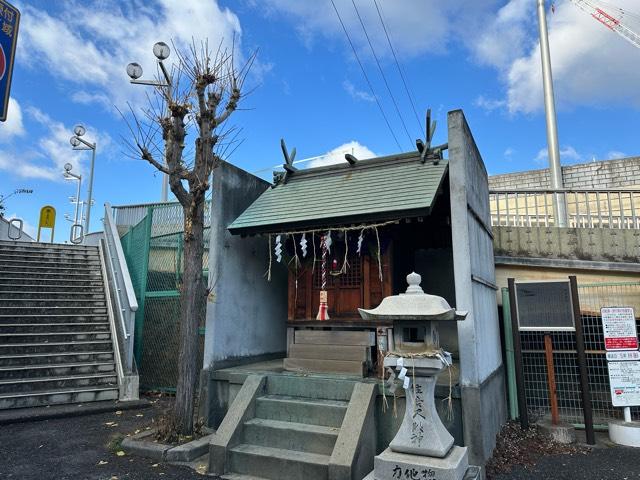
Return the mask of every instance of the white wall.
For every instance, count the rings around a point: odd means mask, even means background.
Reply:
[[[274,268],[271,282],[267,281],[265,274],[268,267],[269,252],[267,240],[263,237],[248,237],[232,236],[226,228],[263,192],[270,187],[268,183],[225,162],[215,171],[213,186],[210,252],[209,257],[209,277],[213,287],[213,296],[207,307],[206,329],[204,359],[204,368],[216,368],[216,363],[234,361],[267,354],[285,352],[286,348],[287,291],[286,269]]]

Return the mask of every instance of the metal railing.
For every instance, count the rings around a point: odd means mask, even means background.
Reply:
[[[106,270],[110,289],[113,294],[115,304],[114,313],[119,339],[120,351],[123,357],[123,366],[126,374],[133,371],[135,314],[138,304],[123,251],[110,204],[106,203],[104,218],[104,242],[106,257]]]
[[[574,228],[640,229],[640,190],[579,190],[557,189],[539,189],[510,191],[490,190],[490,206],[492,226],[550,227],[563,226]],[[558,219],[554,205],[558,201],[565,205],[566,219]]]

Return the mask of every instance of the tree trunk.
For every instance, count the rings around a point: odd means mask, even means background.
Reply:
[[[198,357],[198,332],[200,321],[206,308],[206,298],[202,272],[204,268],[202,264],[204,245],[203,241],[204,223],[204,197],[199,201],[194,198],[192,204],[184,209],[184,269],[181,302],[180,345],[178,365],[178,378],[174,410],[175,424],[179,434],[184,435],[191,435],[193,431],[194,401],[199,372]]]

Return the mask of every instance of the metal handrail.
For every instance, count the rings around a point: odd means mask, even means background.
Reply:
[[[640,229],[640,189],[547,189],[489,190],[489,197],[492,226],[518,226],[529,227],[542,226],[546,227],[561,226],[578,228]],[[559,201],[563,204],[563,217],[559,218],[554,204]]]
[[[9,220],[8,226],[8,230],[7,234],[10,239],[13,240],[17,240],[21,238],[23,231],[23,226],[24,224],[22,219],[17,218],[13,218]],[[12,227],[17,229],[18,233],[17,237],[12,236]],[[18,224],[19,226],[17,227],[13,226],[14,222]]]
[[[107,257],[107,272],[110,281],[114,286],[113,290],[117,308],[116,313],[121,324],[124,340],[125,365],[127,372],[131,372],[133,368],[133,358],[135,315],[138,305],[122,247],[113,216],[111,205],[106,202],[104,220],[104,241]]]

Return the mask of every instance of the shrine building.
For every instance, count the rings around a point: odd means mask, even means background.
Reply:
[[[448,322],[439,329],[439,345],[453,356],[453,367],[439,376],[436,391],[436,407],[457,444],[469,447],[470,461],[482,465],[493,451],[495,437],[506,417],[505,391],[497,308],[487,173],[462,111],[448,113],[447,144],[435,147],[419,141],[416,151],[363,160],[347,154],[344,163],[297,170],[285,147],[285,167],[270,184],[225,162],[213,185],[211,250],[209,279],[212,297],[208,305],[202,385],[201,410],[210,426],[219,427],[250,376],[328,380],[380,385],[383,358],[399,346],[420,348],[429,332],[417,327],[393,332],[393,323],[379,319],[363,320],[357,309],[375,309],[385,297],[405,292],[409,272],[420,274],[424,292],[443,297],[452,307],[469,312],[464,322]],[[379,453],[395,435],[401,416],[383,412],[391,397],[378,386],[371,410],[375,453]],[[445,415],[444,398],[451,400],[453,416]],[[401,393],[393,402],[399,411],[405,407]]]

